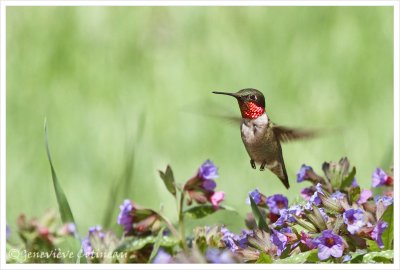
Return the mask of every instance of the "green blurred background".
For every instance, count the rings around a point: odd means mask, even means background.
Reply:
[[[7,222],[14,229],[17,215],[22,212],[30,216],[39,216],[47,209],[57,207],[49,166],[45,153],[43,123],[47,116],[51,149],[55,166],[81,232],[95,224],[115,226],[118,206],[124,198],[130,198],[142,205],[158,209],[162,206],[166,215],[175,218],[175,203],[164,187],[157,171],[171,164],[178,182],[182,183],[195,174],[199,164],[210,158],[219,168],[220,178],[216,189],[226,191],[226,203],[239,211],[237,215],[218,213],[195,224],[225,223],[235,230],[244,226],[243,219],[250,207],[244,203],[248,192],[257,187],[265,194],[281,193],[294,200],[306,183],[296,184],[296,173],[303,163],[313,166],[318,173],[323,161],[337,160],[346,155],[352,164],[357,166],[357,178],[362,187],[370,186],[371,173],[378,165],[387,168],[392,164],[393,135],[393,7],[7,7]],[[252,170],[240,137],[239,127],[213,115],[240,115],[236,101],[232,98],[213,95],[210,91],[236,91],[248,87],[258,88],[266,95],[267,111],[274,122],[290,126],[332,129],[337,131],[315,140],[287,144],[282,147],[292,188],[287,192],[273,173]]]

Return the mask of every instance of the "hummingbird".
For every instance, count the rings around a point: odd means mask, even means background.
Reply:
[[[252,88],[246,88],[234,93],[213,91],[214,94],[228,95],[236,98],[238,102],[241,113],[241,121],[240,123],[241,137],[250,159],[251,168],[256,169],[256,164],[260,165],[260,171],[264,171],[267,168],[278,177],[288,190],[290,186],[283,157],[281,143],[299,139],[303,139],[312,137],[317,133],[314,131],[291,128],[275,124],[271,121],[265,110],[265,99],[263,93],[256,89]]]

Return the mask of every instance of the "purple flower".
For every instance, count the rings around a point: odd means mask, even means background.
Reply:
[[[372,192],[371,191],[366,189],[367,190],[363,190],[360,195],[359,199],[357,201],[358,204],[362,204],[367,202],[369,198],[373,197],[372,196]]]
[[[101,239],[102,238],[104,237],[104,233],[102,227],[100,225],[96,225],[94,226],[89,228],[89,235],[90,235],[97,233]]]
[[[325,221],[326,223],[329,219],[329,218],[324,209],[325,208],[318,208],[321,214]]]
[[[321,260],[325,260],[329,258],[331,256],[337,258],[341,257],[343,254],[344,247],[342,238],[338,235],[337,235],[330,230],[324,230],[321,235],[322,236],[317,237],[314,242],[318,247],[318,258]]]
[[[281,209],[287,208],[288,206],[288,199],[284,196],[280,194],[277,194],[267,197],[267,199],[266,203],[271,213],[278,215]]]
[[[71,235],[75,235],[76,233],[76,225],[73,223],[66,223],[58,230],[58,234],[63,235],[61,236]]]
[[[362,210],[360,209],[350,209],[346,211],[343,214],[344,223],[347,225],[347,229],[350,233],[354,235],[356,233],[366,224],[364,220],[364,214]]]
[[[389,205],[393,204],[393,198],[389,196],[382,196],[379,195],[375,196],[374,200],[377,205],[378,203],[382,202],[385,207],[389,206]]]
[[[262,194],[258,191],[260,190],[256,189],[252,191],[249,194],[257,205],[261,204],[262,202]],[[249,203],[250,205],[250,202]]]
[[[297,174],[297,182],[303,182],[304,180],[308,180],[308,171],[312,171],[313,170],[312,167],[308,166],[304,164],[303,164],[300,169],[298,173]]]
[[[217,168],[210,160],[206,160],[201,166],[198,171],[198,177],[205,180],[212,180],[219,177]]]
[[[302,212],[302,208],[298,205],[294,205],[288,209],[281,209],[279,214],[280,216],[276,222],[274,224],[277,226],[284,226],[286,222],[293,223],[297,222],[296,221],[294,217],[295,216],[300,216]]]
[[[236,241],[239,247],[242,248],[246,248],[248,244],[248,237],[254,235],[253,231],[249,230],[242,230],[242,234],[241,235],[236,237]]]
[[[214,248],[209,248],[208,250],[207,248],[205,255],[207,259],[208,262],[213,263],[223,264],[224,263],[236,263],[236,262],[233,257],[231,252],[227,250],[221,250]]]
[[[120,225],[122,225],[125,232],[128,232],[132,230],[133,220],[134,216],[133,218],[132,212],[134,209],[133,205],[131,201],[127,199],[125,199],[123,203],[120,207],[120,212],[119,214],[117,223]]]
[[[233,252],[237,251],[239,248],[235,240],[238,240],[238,236],[233,233],[226,228],[224,227],[220,230],[223,235],[222,237],[222,241],[224,242],[226,247],[227,247]]]
[[[339,191],[335,191],[337,192],[332,193],[330,197],[336,200],[340,200],[344,199],[346,195],[343,193]]]
[[[311,204],[315,204],[316,206],[320,206],[322,202],[321,201],[321,200],[318,195],[318,191],[315,191],[313,195],[311,197],[307,204],[307,207],[305,208],[309,209],[312,208]]]
[[[82,248],[85,256],[88,257],[94,256],[94,251],[91,244],[90,239],[91,236],[95,234],[96,234],[100,237],[98,238],[104,238],[105,235],[100,225],[95,225],[97,226],[91,227],[89,228],[89,232],[87,236],[82,240]]]
[[[378,221],[378,222],[371,233],[372,240],[373,238],[381,249],[385,247],[384,246],[382,239],[382,234],[384,231],[388,226],[388,224],[384,221]]]
[[[311,187],[307,188],[303,188],[300,193],[303,198],[308,201],[314,193],[315,192],[315,188]]]
[[[381,186],[386,184],[388,177],[388,176],[381,168],[377,168],[372,175],[372,187],[376,187]]]
[[[316,188],[317,192],[321,194],[325,194],[321,183],[318,183],[316,186]]]
[[[317,246],[314,242],[310,235],[309,235],[303,231],[301,231],[301,237],[300,241],[310,249],[313,249],[317,247]]]
[[[215,187],[216,187],[216,183],[215,181],[210,179],[211,180],[207,180],[207,179],[203,181],[202,186],[205,190],[210,191],[214,191]]]
[[[157,264],[167,264],[172,262],[172,257],[169,253],[165,252],[162,248],[160,248],[157,253],[157,254],[154,259],[152,263]]]
[[[287,236],[280,232],[276,230],[272,229],[271,242],[278,248],[277,251],[277,255],[280,256],[285,248],[288,241],[288,240]]]
[[[85,256],[88,257],[93,256],[94,254],[94,252],[90,242],[89,236],[86,236],[82,241],[82,248]]]

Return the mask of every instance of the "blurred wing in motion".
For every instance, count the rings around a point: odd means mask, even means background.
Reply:
[[[226,107],[220,104],[216,103],[212,101],[208,101],[202,100],[204,101],[199,101],[193,102],[186,104],[179,109],[184,113],[189,113],[193,115],[197,115],[203,117],[207,117],[215,119],[219,119],[226,123],[231,124],[235,127],[241,123],[241,116],[239,112],[230,107]]]
[[[284,143],[292,141],[309,139],[314,138],[318,136],[320,132],[316,130],[312,130],[292,128],[287,127],[274,124],[272,124],[272,127],[275,134],[279,140],[280,142]]]

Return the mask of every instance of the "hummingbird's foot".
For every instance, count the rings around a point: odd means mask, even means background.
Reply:
[[[265,170],[266,162],[265,160],[261,165],[260,167],[260,171],[264,171]]]
[[[254,160],[251,159],[250,162],[252,168],[255,169],[256,169],[256,165],[254,161]]]

